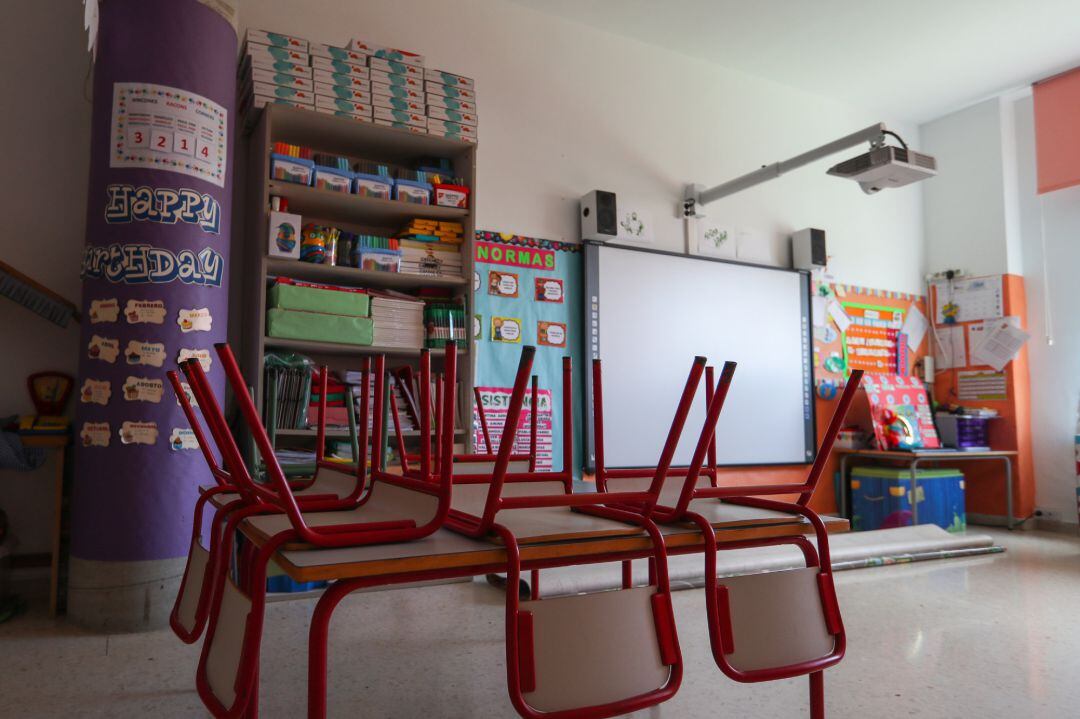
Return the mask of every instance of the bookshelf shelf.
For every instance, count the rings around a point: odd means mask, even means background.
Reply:
[[[285,258],[268,257],[266,264],[268,277],[285,276],[303,280],[367,287],[380,287],[398,289],[413,289],[421,287],[445,287],[449,288],[464,287],[468,281],[461,277],[440,277],[418,274],[364,270],[352,267],[343,267],[322,265]]]
[[[406,363],[416,367],[421,351],[415,348],[397,348],[266,337],[267,279],[279,276],[308,281],[407,292],[423,288],[439,288],[464,301],[466,318],[472,315],[472,288],[476,194],[476,144],[408,131],[272,103],[265,108],[248,138],[247,194],[242,201],[246,213],[245,240],[241,251],[234,250],[233,263],[241,268],[235,275],[243,284],[243,321],[234,324],[241,341],[245,378],[254,391],[261,412],[264,397],[263,366],[267,350],[282,350],[305,354],[335,370],[358,370],[360,358],[384,353],[395,367]],[[267,256],[268,216],[271,195],[287,198],[290,212],[301,215],[304,222],[313,221],[356,232],[395,232],[413,217],[458,222],[463,226],[462,277],[441,277],[407,273],[375,272],[349,267],[326,266]],[[272,180],[269,175],[269,155],[274,142],[283,142],[352,158],[407,165],[433,156],[449,159],[453,173],[472,189],[469,209],[422,205],[358,196]],[[470,427],[475,369],[470,358],[474,340],[470,337],[466,348],[460,350],[458,363],[460,426]],[[305,430],[279,430],[278,437],[302,437]],[[463,429],[459,434],[471,452],[471,432]],[[441,366],[442,350],[432,349],[431,358]]]

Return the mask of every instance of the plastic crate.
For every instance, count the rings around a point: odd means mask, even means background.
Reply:
[[[940,413],[936,416],[937,425],[942,442],[945,446],[960,449],[989,446],[988,433],[990,418]]]
[[[854,467],[850,474],[852,530],[858,531],[909,526],[913,524],[910,470],[878,467]],[[919,524],[935,524],[951,532],[963,532],[966,528],[965,493],[963,472],[953,469],[917,470],[918,486],[917,499]]]

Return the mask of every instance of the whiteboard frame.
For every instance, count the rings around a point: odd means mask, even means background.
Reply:
[[[595,298],[600,313],[603,306],[599,285],[599,249],[604,248],[630,252],[662,255],[692,260],[800,275],[802,324],[805,330],[802,342],[803,354],[802,360],[803,370],[805,460],[800,462],[730,463],[718,461],[717,466],[727,468],[750,467],[786,467],[811,465],[816,459],[818,451],[816,405],[813,381],[813,328],[811,314],[811,278],[808,271],[705,256],[587,240],[583,243],[583,259],[584,295],[582,300],[583,318],[583,342],[584,438],[585,453],[583,458],[584,470],[592,474],[596,470],[594,432],[592,361],[599,358],[599,322],[593,327],[592,307]],[[623,465],[608,465],[607,469],[636,468]]]

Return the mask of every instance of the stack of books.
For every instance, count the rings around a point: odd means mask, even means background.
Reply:
[[[405,273],[424,274],[443,277],[463,277],[463,261],[460,248],[462,241],[463,225],[455,222],[444,222],[415,218],[397,236],[402,257],[399,271]]]
[[[305,428],[311,388],[311,360],[298,354],[268,352],[265,357],[264,374],[264,404],[265,412],[264,423],[270,427],[272,417],[276,417],[276,428],[281,429]],[[272,408],[270,400],[275,400]]]
[[[415,423],[409,410],[404,396],[397,384],[390,379],[387,386],[391,388],[398,411],[401,428],[404,431],[415,429]],[[358,371],[345,371],[343,378],[344,382],[354,397],[354,405],[358,413],[361,409],[362,395],[362,373]],[[375,415],[374,400],[374,374],[369,374],[368,382],[369,386],[368,413],[368,429],[371,430]],[[393,431],[392,418],[389,430]],[[357,419],[359,424],[359,414]]]
[[[371,315],[374,325],[374,345],[384,347],[418,349],[424,346],[424,330],[423,321],[424,303],[414,297],[400,293],[387,291],[372,291]]]

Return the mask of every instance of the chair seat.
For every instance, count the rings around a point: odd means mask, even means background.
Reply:
[[[339,498],[349,495],[356,486],[357,478],[355,474],[350,471],[344,471],[333,469],[321,468],[310,485],[302,489],[294,490],[294,496],[300,498],[305,496],[330,495]],[[235,493],[223,493],[214,497],[211,502],[215,507],[220,508],[238,499],[239,495]],[[205,492],[213,486],[200,486],[200,492]]]
[[[362,505],[354,509],[341,511],[301,512],[305,523],[311,528],[409,520],[413,520],[417,526],[425,525],[434,517],[437,510],[438,500],[436,496],[403,488],[383,482],[377,482],[371,490],[370,498]],[[293,528],[289,518],[283,512],[252,517],[247,520],[248,526],[265,539]]]
[[[604,705],[657,691],[667,682],[672,670],[662,659],[652,599],[657,587],[645,586],[636,588],[521,602],[518,612],[531,615],[532,651],[531,663],[534,669],[535,690],[523,693],[531,708],[544,712],[554,712]],[[528,652],[528,645],[519,645],[519,652]],[[530,657],[523,657],[523,665],[528,666]]]
[[[567,507],[542,507],[523,509],[505,509],[498,512],[495,522],[509,529],[520,543],[533,543],[597,537],[634,535],[641,532],[639,527],[574,511]],[[484,484],[454,485],[452,496],[452,508],[475,517],[482,516],[488,493],[488,485]],[[565,485],[560,481],[540,481],[536,482],[508,482],[503,485],[502,497],[541,496],[553,496],[565,494]]]
[[[755,526],[773,524],[787,524],[794,521],[805,522],[803,518],[787,513],[744,506],[710,498],[692,499],[688,510],[703,516],[714,526],[721,527]],[[685,479],[678,477],[670,477],[665,481],[659,496],[658,503],[660,507],[672,509],[677,505]],[[651,478],[619,478],[607,480],[608,491],[646,491],[651,483]],[[707,478],[699,477],[697,485],[701,487],[709,486]]]
[[[818,581],[819,571],[815,566],[723,578],[716,582],[727,589],[734,651],[727,654],[727,661],[740,672],[793,665],[825,657],[833,652],[836,640],[827,628]]]

